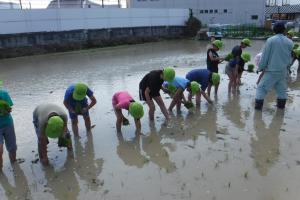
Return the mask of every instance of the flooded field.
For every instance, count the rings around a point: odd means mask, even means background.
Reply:
[[[0,199],[55,199],[62,200],[85,199],[131,200],[136,199],[152,200],[156,199],[169,200],[173,199],[216,200],[294,200],[300,197],[300,136],[299,132],[300,114],[300,76],[293,72],[289,85],[287,109],[283,112],[276,110],[274,93],[269,94],[262,113],[253,111],[257,74],[245,72],[242,80],[244,85],[240,87],[239,94],[228,96],[227,91],[228,78],[224,73],[224,64],[219,67],[222,77],[218,97],[213,97],[215,104],[210,106],[203,100],[200,108],[188,111],[183,106],[181,115],[174,113],[169,123],[165,124],[164,117],[157,107],[155,124],[150,124],[147,115],[142,119],[142,136],[135,136],[133,119],[130,117],[131,126],[123,127],[123,135],[116,135],[114,114],[111,104],[111,98],[114,92],[121,90],[127,90],[138,100],[138,83],[149,70],[175,65],[177,75],[185,76],[190,69],[206,67],[206,53],[207,43],[189,40],[179,40],[74,52],[0,60],[0,76],[13,99],[15,104],[12,114],[14,119],[18,146],[17,158],[25,159],[25,162],[11,166],[5,150],[3,172],[0,176]],[[64,93],[69,84],[75,83],[79,80],[85,82],[93,89],[98,102],[91,112],[92,124],[96,125],[91,136],[86,134],[83,121],[80,120],[80,139],[73,141],[73,152],[57,148],[57,140],[51,140],[48,146],[50,166],[45,168],[37,161],[37,140],[32,123],[32,112],[39,103],[52,102],[62,106]],[[254,41],[252,47],[246,50],[254,57],[263,46],[264,41]],[[239,40],[225,40],[225,48],[219,53],[225,56]],[[170,103],[168,96],[163,94],[166,104]]]

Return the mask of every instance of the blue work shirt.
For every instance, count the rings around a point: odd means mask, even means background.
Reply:
[[[191,71],[186,75],[186,77],[190,82],[194,81],[198,82],[201,86],[201,90],[204,91],[205,91],[208,86],[208,85],[210,81],[211,72],[209,70],[205,69],[195,69]]]
[[[291,54],[293,46],[293,42],[285,36],[282,34],[275,34],[277,35],[271,37],[267,40],[263,50],[261,59],[259,65],[259,70],[263,70],[271,72],[281,72],[286,73],[287,67],[291,62]]]
[[[13,122],[13,120],[11,115],[9,112],[9,114],[2,116],[0,116],[0,128],[3,128],[7,126],[12,124]],[[6,101],[9,105],[9,106],[13,106],[13,103],[10,96],[9,95],[7,91],[0,89],[0,100]]]
[[[165,81],[163,84],[163,86],[167,87],[169,83],[170,84],[173,85],[178,89],[178,88],[182,88],[184,91],[187,87],[187,85],[190,81],[187,79],[183,77],[179,77],[177,76],[172,80],[174,81],[170,82]]]
[[[80,104],[82,108],[85,107],[87,107],[88,103],[88,99],[85,97],[83,100],[79,101],[73,99],[73,94],[75,86],[76,85],[72,85],[68,87],[65,93],[64,100],[65,101],[66,101],[68,105],[69,105],[73,108],[75,108],[78,103]],[[88,87],[87,91],[87,95],[88,97],[92,97],[93,95],[93,93]]]

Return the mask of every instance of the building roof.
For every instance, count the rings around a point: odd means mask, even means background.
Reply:
[[[272,6],[266,7],[266,14],[283,13],[300,13],[300,4],[298,5],[292,5],[276,6]]]

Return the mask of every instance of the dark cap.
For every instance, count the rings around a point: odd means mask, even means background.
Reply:
[[[285,29],[286,29],[285,26],[284,22],[279,21],[275,23],[273,27],[273,30],[276,34],[280,33],[284,33]]]

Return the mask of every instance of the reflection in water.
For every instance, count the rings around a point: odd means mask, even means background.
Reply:
[[[256,138],[251,137],[251,148],[252,156],[255,162],[255,164],[261,176],[266,176],[270,167],[275,164],[278,159],[279,155],[279,143],[280,145],[279,136],[281,127],[283,123],[284,115],[284,111],[280,110],[277,110],[275,115],[272,120],[269,126],[266,125],[262,118],[262,112],[255,112],[254,117],[254,129],[256,133]]]
[[[77,173],[81,179],[86,181],[88,189],[95,191],[97,190],[99,185],[101,185],[100,181],[98,180],[98,176],[99,176],[102,170],[103,164],[103,159],[96,159],[95,161],[95,156],[93,140],[93,136],[92,134],[88,134],[85,143],[84,147],[83,148],[79,140],[74,139],[75,153],[75,158],[76,164],[75,169]]]
[[[17,163],[13,165],[13,175],[15,186],[11,185],[8,180],[4,173],[0,172],[0,181],[1,185],[5,192],[6,197],[9,199],[32,199],[28,184],[27,180],[24,174],[24,173],[20,167]]]
[[[55,197],[56,199],[61,200],[76,200],[80,190],[79,184],[76,178],[74,170],[75,160],[68,155],[66,161],[66,162],[63,168],[57,171],[51,166],[47,167],[44,169],[46,178],[48,180],[47,183],[47,187],[51,188],[51,192]],[[72,154],[72,152],[68,151],[68,154]]]
[[[148,156],[150,161],[156,164],[161,168],[165,169],[167,173],[175,171],[176,169],[175,163],[171,162],[169,158],[169,154],[165,148],[166,145],[161,144],[161,140],[162,140],[160,133],[158,133],[156,129],[154,124],[150,122],[150,132],[149,136],[143,138],[142,143],[142,147],[144,152],[146,152],[147,156]]]
[[[217,129],[217,110],[212,106],[208,106],[206,113],[201,115],[201,123],[199,123],[200,128],[204,131],[211,142],[215,142],[218,140],[216,135]]]
[[[240,129],[244,129],[245,127],[245,122],[243,119],[243,117],[240,103],[240,95],[234,95],[233,99],[229,93],[227,102],[223,105],[223,109],[225,116],[226,114],[227,119],[231,121],[236,127]]]
[[[118,137],[119,143],[117,147],[117,153],[120,159],[122,159],[125,164],[129,166],[135,166],[139,168],[142,168],[147,161],[147,158],[141,154],[140,141],[140,134],[136,134],[132,141],[128,141],[124,140],[122,133],[121,133],[117,135]]]

